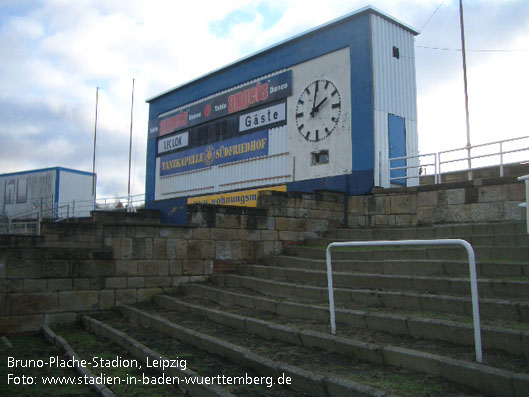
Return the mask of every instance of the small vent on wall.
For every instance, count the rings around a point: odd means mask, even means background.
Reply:
[[[312,152],[311,155],[311,165],[329,164],[329,151],[327,150],[320,150],[322,151]]]
[[[399,48],[395,46],[393,46],[392,49],[392,56],[397,59],[401,58],[400,57]]]

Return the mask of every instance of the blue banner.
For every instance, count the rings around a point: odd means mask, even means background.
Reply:
[[[166,176],[222,164],[268,155],[269,142],[268,141],[269,136],[268,129],[256,132],[208,145],[194,148],[160,157],[160,176]]]

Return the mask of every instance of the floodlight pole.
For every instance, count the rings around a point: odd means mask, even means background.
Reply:
[[[95,211],[96,195],[96,176],[95,172],[96,158],[96,153],[97,131],[97,127],[98,105],[98,95],[99,87],[96,87],[96,100],[95,115],[94,136],[93,157],[92,179],[92,195],[94,198],[94,209]]]
[[[467,142],[466,146],[467,150],[468,166],[468,177],[470,181],[472,178],[471,154],[470,131],[469,113],[468,96],[467,73],[466,58],[465,37],[464,30],[464,26],[463,7],[462,0],[459,0],[460,16],[460,29],[461,33],[462,55],[463,64],[464,86],[465,101],[466,121],[466,128]]]
[[[128,201],[127,210],[130,211],[132,210],[131,205],[132,207],[131,196],[131,157],[132,143],[133,121],[133,117],[134,95],[134,86],[135,80],[133,77],[132,84],[132,89],[131,112],[130,129],[129,150],[129,156],[128,179]]]

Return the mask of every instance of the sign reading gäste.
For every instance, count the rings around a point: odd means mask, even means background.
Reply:
[[[164,135],[230,114],[245,110],[259,105],[287,97],[292,94],[292,71],[287,71],[277,75],[249,84],[239,88],[217,96],[208,100],[201,101],[191,106],[182,108],[177,111],[166,112],[163,117],[159,117],[158,126],[150,126],[149,131],[156,133],[160,136]]]
[[[172,175],[184,172],[246,159],[268,155],[268,130],[263,130],[209,145],[178,152],[160,157],[160,176],[165,176]]]

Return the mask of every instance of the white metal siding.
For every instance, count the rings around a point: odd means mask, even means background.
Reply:
[[[71,216],[75,214],[76,217],[86,216],[90,216],[90,212],[93,208],[94,198],[92,194],[92,175],[81,174],[72,172],[65,170],[60,170],[59,185],[59,206],[61,207],[60,216],[66,216],[66,212]],[[68,205],[67,209],[63,206]]]
[[[56,169],[46,170],[39,172],[18,173],[13,175],[0,176],[0,188],[1,192],[0,203],[0,213],[9,216],[21,215],[33,211],[37,211],[42,207],[44,216],[50,216],[53,203],[55,199],[55,185]],[[27,190],[26,203],[17,203],[17,191],[16,193],[17,181],[21,179],[26,179]],[[8,204],[4,202],[6,181],[15,180],[15,194],[13,204]]]
[[[375,185],[389,187],[388,162],[388,114],[393,114],[405,119],[406,133],[406,147],[408,156],[418,155],[416,83],[414,43],[414,37],[412,33],[377,15],[371,15],[372,29],[373,72],[374,80],[375,140]],[[408,186],[412,186],[419,181],[416,177],[408,180]],[[393,46],[399,49],[399,59],[393,57]],[[407,171],[409,175],[418,175],[418,168]],[[408,160],[408,166],[418,164],[418,159]]]

